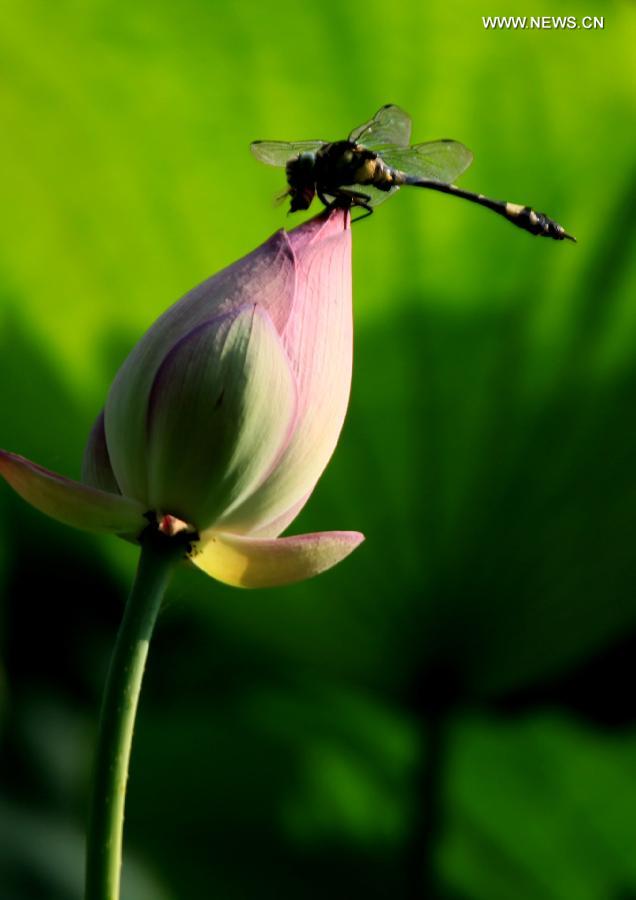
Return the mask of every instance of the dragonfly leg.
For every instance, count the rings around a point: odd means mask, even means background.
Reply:
[[[368,194],[352,190],[345,189],[341,189],[340,194],[349,201],[351,206],[361,208],[366,212],[354,219],[352,219],[352,224],[369,216],[373,213],[373,209],[370,204],[371,198]]]
[[[367,194],[354,190],[343,188],[339,188],[325,193],[333,197],[333,201],[328,201],[324,192],[317,190],[317,194],[319,198],[325,205],[329,209],[341,207],[349,208],[354,207],[359,207],[365,210],[365,214],[358,217],[353,221],[358,221],[370,215],[374,211],[370,205],[371,197]]]
[[[351,223],[357,222],[362,220],[370,216],[373,212],[373,208],[366,203],[360,202],[352,205],[364,209],[364,213],[354,219],[351,219]]]

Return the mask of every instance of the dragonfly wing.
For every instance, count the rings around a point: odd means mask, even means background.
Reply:
[[[462,174],[470,165],[473,159],[473,153],[461,143],[450,140],[433,141],[404,148],[393,148],[383,151],[379,154],[385,162],[393,168],[399,169],[408,175],[450,184]]]
[[[353,130],[349,136],[350,141],[362,144],[370,149],[377,149],[388,146],[407,147],[410,141],[411,129],[411,120],[407,113],[397,106],[393,105],[384,105],[375,115],[372,119]]]
[[[388,191],[381,191],[374,187],[366,185],[358,188],[363,192],[368,194],[371,198],[369,205],[375,208],[381,204],[399,190],[398,186],[393,187]]]
[[[399,186],[394,186],[388,191],[382,191],[372,185],[357,185],[345,185],[342,190],[349,190],[358,193],[364,194],[370,197],[369,205],[373,207],[377,207],[395,193],[399,190]]]
[[[270,141],[256,141],[251,143],[250,148],[253,155],[260,161],[268,165],[279,167],[284,167],[290,159],[298,156],[302,153],[317,151],[325,142],[316,140],[314,141],[288,142]]]

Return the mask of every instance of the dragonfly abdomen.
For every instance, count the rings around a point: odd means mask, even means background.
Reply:
[[[553,220],[544,213],[537,212],[529,206],[491,199],[483,195],[464,190],[452,184],[443,183],[428,179],[421,179],[414,176],[406,176],[405,183],[409,185],[430,189],[455,196],[483,206],[502,216],[512,223],[536,236],[548,237],[557,240],[567,239],[576,242],[575,238],[566,231],[560,224]]]

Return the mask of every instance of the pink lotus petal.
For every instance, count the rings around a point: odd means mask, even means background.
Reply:
[[[115,494],[121,493],[113,472],[106,443],[104,424],[104,414],[102,410],[95,422],[90,434],[84,453],[82,464],[82,483]]]
[[[147,524],[143,515],[145,511],[141,504],[117,494],[111,494],[66,478],[42,467],[18,455],[0,450],[0,473],[16,492],[35,508],[57,520],[74,527],[90,531],[135,534],[139,534]]]
[[[290,312],[296,276],[293,255],[286,232],[280,231],[254,251],[192,290],[163,314],[137,344],[120,369],[110,390],[105,409],[105,430],[110,458],[117,481],[125,495],[142,500],[147,496],[147,482],[145,430],[147,407],[151,388],[163,359],[180,339],[204,322],[248,304],[257,303],[268,311],[278,331],[283,328]]]
[[[220,528],[234,532],[249,533],[265,526],[294,506],[299,510],[303,499],[309,496],[334,451],[344,420],[349,397],[352,368],[352,325],[351,236],[347,213],[337,210],[328,216],[312,220],[290,233],[290,242],[295,252],[297,275],[296,291],[291,313],[282,331],[282,339],[298,381],[299,397],[298,416],[294,434],[277,467],[259,489],[238,509],[223,517],[218,524]]]
[[[266,311],[256,304],[216,318],[195,328],[174,347],[161,365],[150,396],[147,432],[147,462],[149,477],[149,504],[152,509],[173,514],[202,530],[216,521],[222,512],[238,504],[253,491],[272,468],[286,444],[295,419],[297,400],[296,384],[279,336]]]
[[[194,564],[215,579],[233,586],[247,588],[258,588],[279,586],[304,580],[330,568],[346,557],[365,539],[359,532],[325,532],[273,539],[257,539],[214,531],[203,533],[190,558]]]
[[[297,256],[301,255],[306,247],[317,240],[323,240],[331,236],[338,237],[340,232],[350,230],[350,216],[348,211],[337,209],[329,213],[324,212],[288,232],[289,243]]]

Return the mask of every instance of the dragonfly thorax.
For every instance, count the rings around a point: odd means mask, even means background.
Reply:
[[[339,141],[325,144],[317,151],[315,165],[317,186],[322,190],[328,193],[330,188],[338,188],[348,185],[380,184],[384,181],[389,170],[375,152],[361,145],[351,141]]]
[[[286,165],[286,172],[291,200],[291,211],[307,209],[315,196],[333,195],[345,186],[373,185],[383,191],[388,191],[394,184],[394,173],[375,152],[353,141],[345,140],[336,142],[325,143],[315,152],[305,152],[289,160]]]

